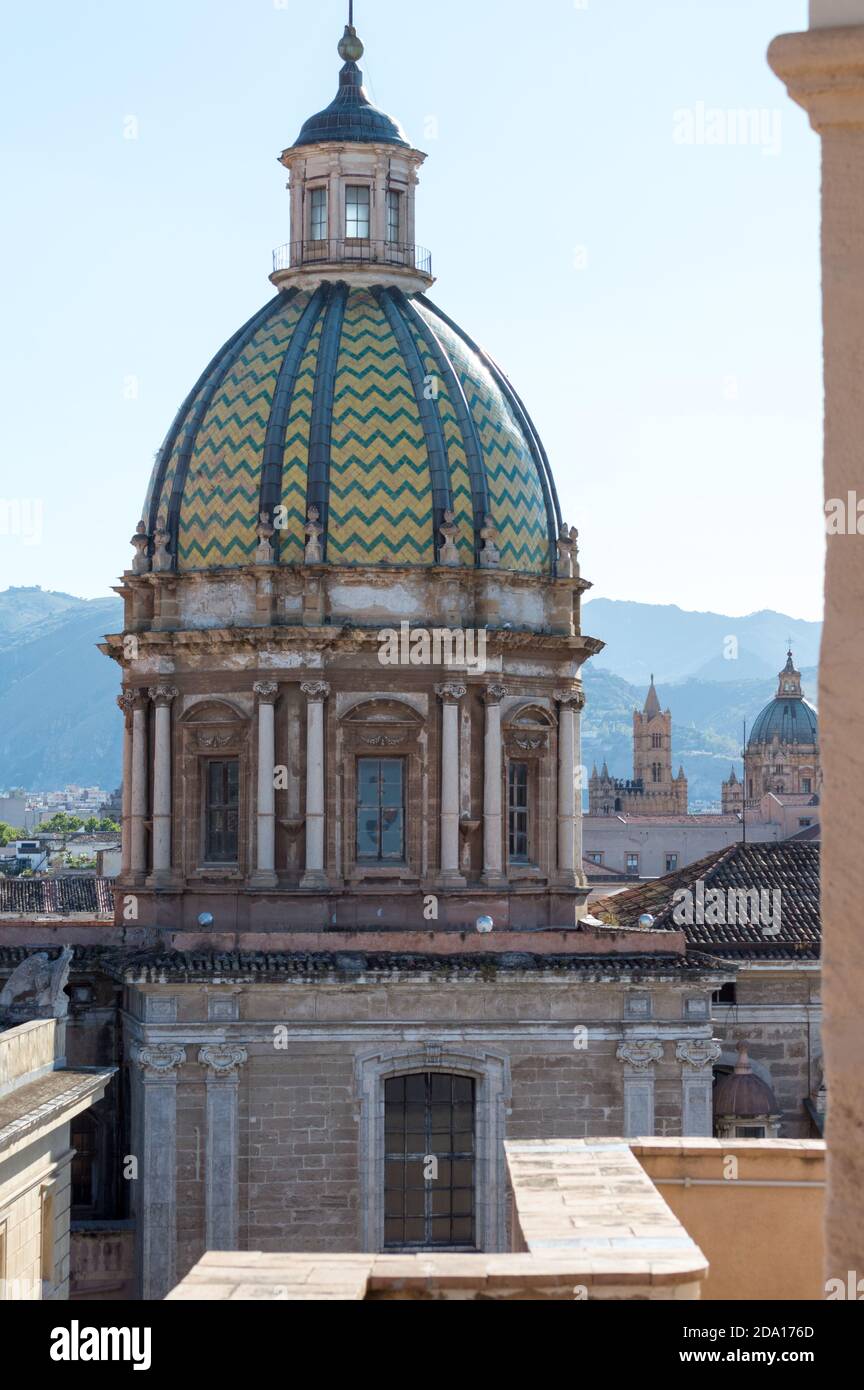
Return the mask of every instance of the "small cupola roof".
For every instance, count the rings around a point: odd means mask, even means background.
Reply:
[[[349,23],[337,49],[344,62],[339,78],[339,91],[330,105],[307,120],[303,126],[293,148],[326,143],[351,143],[388,144],[411,148],[411,143],[398,121],[372,105],[363,84],[363,74],[357,63],[365,51],[353,24]]]
[[[739,1048],[738,1062],[733,1072],[722,1077],[716,1085],[714,1096],[714,1113],[716,1117],[726,1117],[744,1120],[773,1116],[781,1112],[772,1088],[753,1072],[746,1045],[742,1043]]]
[[[655,680],[654,675],[652,672],[650,686],[644,707],[644,713],[648,718],[652,718],[661,713],[661,707],[655,685]]]

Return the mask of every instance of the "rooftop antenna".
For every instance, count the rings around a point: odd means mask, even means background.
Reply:
[[[354,20],[354,0],[349,0],[349,26],[353,28]]]

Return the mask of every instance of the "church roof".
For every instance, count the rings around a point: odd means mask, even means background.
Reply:
[[[145,526],[151,536],[164,523],[177,570],[192,571],[241,566],[254,562],[260,513],[281,513],[273,543],[279,564],[300,564],[304,561],[305,525],[311,507],[319,509],[326,564],[431,566],[439,563],[446,515],[452,513],[453,538],[463,567],[479,564],[480,533],[490,515],[502,570],[553,575],[562,518],[545,451],[518,395],[495,362],[424,296],[409,298],[394,287],[356,287],[340,282],[281,292],[232,336],[209,364],[183,404],[156,459],[145,506]]]
[[[293,148],[327,142],[392,144],[410,148],[410,142],[399,122],[374,106],[366,93],[363,83],[363,74],[357,63],[364,50],[353,26],[349,24],[339,46],[340,56],[347,60],[340,73],[338,93],[328,107],[312,116],[305,122]]]
[[[643,711],[650,719],[661,713],[661,707],[655,685],[654,680],[654,676],[652,673],[650,686]]]
[[[787,840],[782,842],[736,843],[674,873],[623,892],[593,905],[593,914],[600,916],[605,902],[621,927],[634,927],[645,912],[655,917],[654,930],[675,927],[674,914],[679,890],[693,891],[701,880],[707,893],[710,889],[782,891],[780,931],[776,936],[767,936],[759,925],[695,923],[680,926],[687,938],[688,949],[707,951],[724,958],[785,959],[817,960],[821,941],[819,889],[820,843]]]
[[[776,737],[782,745],[796,744],[815,747],[818,743],[818,717],[816,709],[803,697],[790,699],[786,697],[775,699],[761,711],[754,724],[748,740],[748,748],[771,743]]]

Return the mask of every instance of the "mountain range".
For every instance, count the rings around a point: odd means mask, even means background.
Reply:
[[[739,769],[743,719],[751,721],[773,696],[790,637],[808,696],[814,703],[821,625],[766,611],[741,618],[631,602],[594,599],[583,606],[583,631],[606,641],[606,649],[584,669],[587,706],[583,723],[583,760],[587,765],[607,763],[613,776],[632,776],[632,713],[643,705],[651,673],[655,674],[661,705],[672,709],[674,767],[681,761],[689,778],[691,802],[701,809],[719,801],[720,785],[734,761]],[[52,790],[73,783],[114,788],[120,781],[122,723],[114,701],[119,688],[119,669],[96,649],[104,634],[122,628],[122,604],[114,597],[87,600],[34,588],[12,588],[0,593],[0,789]]]

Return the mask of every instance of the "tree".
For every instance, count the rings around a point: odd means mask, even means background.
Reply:
[[[20,829],[17,829],[4,822],[0,822],[0,847],[5,847],[14,842],[27,838],[26,832]]]
[[[60,834],[71,834],[84,828],[83,820],[66,812],[58,812],[49,820],[39,825],[37,833]]]

